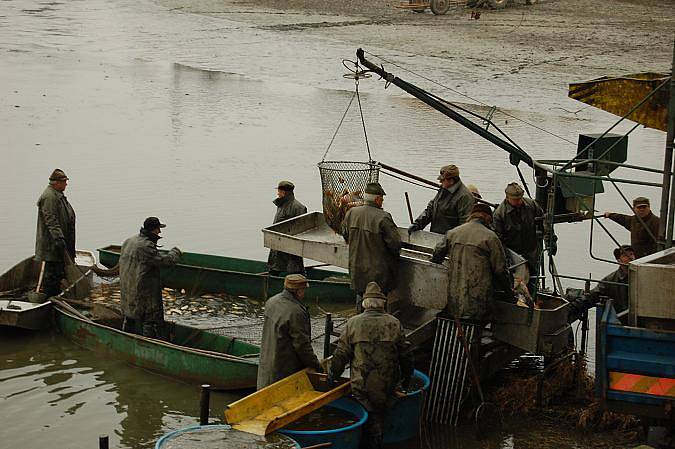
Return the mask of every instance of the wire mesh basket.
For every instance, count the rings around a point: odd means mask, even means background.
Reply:
[[[380,166],[376,162],[334,161],[323,161],[318,164],[322,185],[322,203],[324,216],[327,223],[334,231],[341,232],[342,222],[348,209],[363,203],[363,193],[367,184],[373,182],[378,182]]]

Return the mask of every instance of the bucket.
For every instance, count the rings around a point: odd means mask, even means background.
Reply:
[[[241,448],[264,449],[268,447],[272,449],[301,449],[300,445],[290,437],[276,433],[265,436],[259,436],[248,434],[234,430],[228,425],[194,425],[167,433],[156,442],[155,449],[228,449],[234,447]]]
[[[358,449],[361,438],[362,428],[368,417],[366,409],[357,402],[352,399],[341,398],[324,406],[342,410],[348,412],[357,418],[357,422],[345,427],[333,429],[309,431],[303,430],[296,430],[280,429],[279,433],[289,436],[299,443],[304,447],[324,443],[332,443],[332,448],[341,449]]]
[[[412,382],[421,383],[421,388],[415,391],[408,392],[405,397],[398,399],[395,404],[387,414],[385,418],[383,443],[388,444],[397,443],[409,440],[417,436],[419,429],[419,421],[422,411],[424,395],[421,393],[428,390],[430,383],[429,377],[420,371],[415,370],[413,376]]]

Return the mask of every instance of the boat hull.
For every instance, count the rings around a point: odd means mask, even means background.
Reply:
[[[186,382],[198,384],[209,384],[214,390],[235,390],[255,387],[257,376],[257,360],[250,359],[177,345],[124,332],[108,326],[79,318],[55,306],[55,322],[58,329],[64,336],[81,346],[101,354],[109,354],[142,368]],[[223,343],[210,346],[217,349],[230,346],[230,355],[248,351],[253,355],[260,350],[255,346],[210,334],[217,341]],[[189,336],[190,328],[177,326],[176,332],[183,339],[198,340],[203,332],[192,328],[197,338]]]
[[[51,307],[51,303],[34,304],[29,302],[21,301],[0,300],[0,326],[20,328],[30,330],[39,330],[46,327]]]
[[[244,296],[252,298],[265,299],[283,290],[283,277],[267,275],[267,263],[261,261],[187,252],[182,255],[180,263],[173,267],[161,270],[162,285],[170,288],[184,289],[194,295],[205,293],[226,293],[233,296]],[[340,272],[313,268],[307,268],[307,275],[311,285],[306,291],[306,299],[311,302],[318,301],[353,303],[356,294],[351,290],[348,275]],[[120,255],[120,246],[111,245],[98,249],[100,263],[110,268],[118,264]]]

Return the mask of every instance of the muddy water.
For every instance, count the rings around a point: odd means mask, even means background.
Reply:
[[[341,58],[353,58],[355,47],[340,41],[262,29],[244,23],[168,10],[147,1],[112,0],[68,1],[6,0],[0,3],[0,126],[3,131],[0,219],[0,271],[33,252],[36,202],[53,167],[63,168],[72,179],[66,192],[78,215],[78,247],[92,249],[120,241],[136,232],[146,215],[157,215],[168,224],[162,241],[166,247],[177,245],[186,250],[264,259],[260,229],[271,221],[276,181],[286,178],[295,181],[297,196],[312,211],[320,208],[320,186],[316,167],[353,91],[353,82],[342,77]],[[114,447],[148,447],[160,433],[197,421],[196,387],[173,382],[76,348],[56,336],[4,337],[0,365],[0,417],[4,445],[20,447],[91,447],[99,433],[110,433]],[[488,200],[499,201],[504,184],[518,178],[503,152],[449,122],[446,118],[375,79],[360,82],[372,157],[433,179],[440,165],[458,163],[466,182],[475,183]],[[565,97],[565,84],[547,85],[545,74],[537,74],[513,88],[493,82],[487,91],[465,83],[461,86],[490,104],[496,101],[509,112],[574,142],[579,132],[601,132],[614,119],[607,114],[579,107]],[[559,227],[559,270],[565,274],[602,276],[614,267],[589,259],[587,223]],[[535,157],[568,158],[574,153],[574,145],[498,113],[494,120]],[[414,211],[420,211],[434,193],[384,176],[387,208],[401,226],[408,221],[402,193],[409,192]],[[364,160],[367,156],[359,115],[352,110],[327,159]],[[629,162],[660,167],[664,135],[650,130],[639,130],[631,137]],[[426,76],[449,85],[461,74],[461,66],[448,71],[438,59],[419,57],[397,60],[421,68]],[[623,208],[619,195],[612,191],[599,200],[599,210]],[[594,239],[594,255],[608,258],[611,245],[600,233]],[[642,194],[657,202],[657,192],[633,187],[625,190],[629,198]],[[428,84],[440,94],[471,103],[471,107],[486,113],[487,109]],[[609,223],[622,241],[628,241],[628,233]],[[216,411],[232,396],[217,396]],[[505,447],[513,447],[513,435],[500,439]],[[374,53],[391,55],[395,51],[373,48]],[[630,172],[619,170],[616,176],[631,176]]]

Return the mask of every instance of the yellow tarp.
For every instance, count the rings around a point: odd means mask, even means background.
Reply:
[[[670,93],[669,75],[658,73],[642,73],[619,77],[604,77],[584,82],[569,84],[569,97],[622,117],[666,80],[666,84],[645,103],[627,118],[648,127],[666,131],[668,114],[668,104]]]

